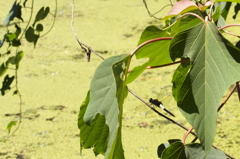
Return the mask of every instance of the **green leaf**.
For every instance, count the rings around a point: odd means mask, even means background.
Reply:
[[[149,58],[149,61],[139,66],[136,66],[129,74],[127,80],[127,84],[131,83],[133,81],[145,70],[147,66],[155,66],[167,64],[173,62],[170,58],[169,51],[169,47],[171,40],[164,40],[162,41],[158,41],[151,43],[148,44],[139,49],[135,54],[135,55],[137,59],[144,58]],[[178,31],[182,31],[193,27],[200,23],[201,21],[193,16],[187,16],[185,17],[177,20],[177,22],[172,26],[164,30],[159,29],[155,26],[150,26],[145,29],[142,34],[138,44],[139,45],[147,41],[155,38],[166,37],[170,37],[175,35]]]
[[[217,108],[221,98],[226,90],[234,83],[240,80],[240,50],[234,46],[221,35],[214,24],[210,22],[202,23],[191,29],[181,32],[175,36],[171,44],[170,49],[172,60],[183,57],[190,58],[192,66],[188,74],[183,82],[175,86],[179,90],[175,95],[175,99],[178,99],[177,103],[180,110],[187,120],[193,126],[197,133],[202,145],[207,153],[210,151],[216,131]]]
[[[33,28],[34,27],[29,27],[26,32],[25,35],[26,38],[28,42],[33,42],[34,43],[34,47],[35,46],[39,38],[39,35],[35,34],[35,32]]]
[[[2,65],[0,67],[0,78],[3,74],[4,75],[8,68],[8,65],[4,63],[2,63]]]
[[[140,66],[135,67],[129,74],[127,80],[127,84],[132,82],[134,80],[145,70],[147,66],[154,66],[163,64],[170,63],[172,62],[170,57],[169,54],[168,49],[170,45],[171,40],[161,40],[163,41],[158,41],[150,43],[144,46],[138,50],[135,54],[135,55],[137,59],[144,58],[149,58],[149,61],[148,61]],[[159,29],[155,26],[148,26],[144,31],[140,39],[139,44],[151,39],[162,37],[167,37],[167,31],[163,31]]]
[[[7,63],[10,63],[17,66],[18,68],[19,64],[19,63],[24,55],[24,52],[23,51],[19,51],[16,55],[16,56],[9,57],[7,61]]]
[[[2,88],[0,89],[1,91],[2,96],[4,96],[6,91],[11,89],[11,87],[10,86],[13,81],[15,77],[15,76],[10,77],[7,75],[6,75],[3,82],[2,83]]]
[[[22,7],[19,2],[18,4],[17,1],[15,1],[10,11],[9,12],[9,13],[4,20],[4,25],[7,25],[5,26],[9,25],[9,24],[15,17],[23,21],[22,17],[21,16],[21,9]]]
[[[12,122],[8,123],[7,128],[9,134],[10,132],[12,128],[12,127],[16,125],[18,121],[10,121]]]
[[[33,27],[36,23],[37,22],[44,19],[45,17],[46,19],[46,17],[50,11],[50,8],[48,7],[44,8],[43,6],[38,12],[35,18],[35,20],[33,24]]]
[[[43,25],[41,24],[37,24],[36,29],[36,31],[41,32],[43,31]]]
[[[17,35],[14,33],[8,33],[5,35],[6,37],[7,42],[10,42],[17,38]]]
[[[103,154],[103,156],[107,149],[107,142],[106,142],[109,135],[109,128],[105,123],[105,117],[102,115],[98,114],[95,118],[91,123],[92,124],[88,125],[84,122],[83,118],[90,100],[89,91],[85,99],[85,100],[80,107],[80,110],[78,118],[78,126],[80,130],[80,135],[81,151],[84,147],[85,149],[89,148],[94,147],[93,152],[94,150],[95,155],[102,154]]]
[[[227,18],[227,16],[228,14],[232,3],[230,2],[217,2],[219,3],[215,3],[214,6],[216,9],[215,8],[215,13],[213,14],[213,18],[218,28],[222,27],[226,25],[226,22],[225,22]]]
[[[161,158],[162,159],[201,159],[203,158],[205,153],[203,149],[200,144],[196,143],[184,145],[182,142],[178,141],[173,143],[163,151]],[[226,155],[222,152],[218,150],[211,148],[209,155],[204,159],[226,159]]]
[[[87,107],[83,117],[84,123],[88,124],[92,128],[85,129],[83,123],[80,127],[80,136],[83,132],[85,135],[82,143],[89,143],[87,147],[94,147],[94,152],[96,155],[100,153],[105,154],[105,158],[110,158],[123,159],[124,155],[121,140],[122,116],[123,102],[127,95],[127,88],[125,84],[125,74],[126,74],[130,58],[130,56],[122,55],[111,57],[102,62],[95,71],[94,76],[91,83],[90,90],[90,100],[88,104],[88,97],[86,98],[86,102]],[[81,144],[85,148],[87,144]],[[79,116],[82,117],[83,113]],[[105,148],[107,144],[107,150]],[[98,132],[98,136],[96,135]]]

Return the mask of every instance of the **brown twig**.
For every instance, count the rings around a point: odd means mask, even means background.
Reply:
[[[240,101],[240,93],[239,82],[240,81],[236,82],[237,89],[239,101]]]
[[[72,0],[72,16],[71,27],[74,35],[78,42],[80,46],[86,53],[88,62],[90,61],[91,52],[95,53],[95,54],[103,60],[105,59],[98,53],[92,49],[90,48],[92,47],[90,47],[81,41],[78,37],[73,26],[74,20],[74,0]]]

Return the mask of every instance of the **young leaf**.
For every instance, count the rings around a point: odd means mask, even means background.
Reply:
[[[7,128],[9,134],[10,132],[12,128],[12,127],[16,125],[18,121],[10,121],[12,122],[8,123]]]
[[[170,50],[172,59],[184,57],[190,58],[192,67],[191,68],[182,84],[176,85],[180,90],[176,93],[178,101],[178,106],[185,117],[194,128],[198,135],[202,145],[207,154],[210,150],[214,139],[216,128],[217,108],[221,98],[226,90],[234,83],[240,80],[240,50],[234,46],[221,35],[213,23],[209,22],[202,23],[191,29],[181,32],[175,36],[171,43]]]
[[[161,20],[162,21],[164,21],[165,20],[176,16],[190,11],[197,10],[198,8],[198,7],[193,1],[187,0],[181,0],[183,1],[175,2],[175,3],[171,10],[169,11],[168,15]]]
[[[33,25],[33,27],[36,23],[37,22],[44,19],[45,17],[46,19],[46,17],[50,11],[50,8],[48,7],[44,8],[43,6],[38,12],[37,14],[34,22]]]
[[[105,158],[116,158],[123,159],[124,155],[121,140],[121,132],[122,110],[123,102],[127,94],[127,88],[125,84],[125,79],[126,69],[130,60],[130,56],[122,55],[118,55],[120,56],[111,57],[105,60],[100,64],[96,70],[90,86],[90,100],[85,111],[83,119],[85,123],[91,126],[95,133],[103,134],[101,138],[93,137],[93,132],[87,132],[84,140],[90,140],[91,142],[90,147],[94,147],[95,154],[105,154]],[[97,123],[99,127],[92,127],[99,119],[101,123]],[[94,143],[94,140],[100,140],[101,143],[98,141],[97,148]],[[106,152],[102,149],[100,150],[101,147],[107,146]],[[98,131],[100,130],[104,128],[104,132]],[[80,132],[85,130],[80,128]]]
[[[4,25],[7,25],[5,26],[9,25],[9,24],[15,17],[23,21],[22,17],[21,16],[21,9],[22,7],[19,2],[18,4],[17,1],[15,1],[10,11],[9,12],[9,13],[4,20]]]

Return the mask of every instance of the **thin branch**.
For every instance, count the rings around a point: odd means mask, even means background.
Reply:
[[[160,20],[163,18],[158,18],[154,16],[156,14],[160,12],[165,8],[168,6],[173,6],[170,4],[168,4],[164,6],[158,11],[154,13],[153,14],[149,11],[148,6],[146,2],[146,0],[143,0],[144,5],[150,17],[154,17],[156,19]]]
[[[190,61],[190,59],[185,59],[187,60],[176,61],[178,62],[170,63],[166,64],[157,66],[149,66],[145,69],[150,69],[159,68],[167,66],[176,65],[174,64],[182,63]]]
[[[90,48],[92,47],[90,47],[81,41],[78,37],[73,26],[74,20],[74,5],[75,7],[74,3],[74,0],[72,0],[72,17],[71,26],[73,33],[81,48],[86,52],[88,61],[89,63],[90,59],[91,52],[95,53],[95,54],[103,60],[105,59],[98,53],[92,49]]]

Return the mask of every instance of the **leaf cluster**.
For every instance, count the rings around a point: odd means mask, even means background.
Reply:
[[[239,10],[239,0],[230,0],[200,1],[180,0],[175,2],[170,11],[162,20],[166,25],[160,28],[156,26],[148,26],[143,32],[136,49],[130,55],[120,55],[111,57],[103,61],[96,70],[86,99],[80,107],[80,111],[78,121],[78,125],[80,132],[81,148],[94,148],[95,155],[101,154],[110,159],[115,158],[124,159],[124,153],[121,140],[123,103],[129,92],[133,92],[127,88],[127,84],[131,83],[146,69],[151,69],[158,68],[174,64],[180,64],[172,76],[172,90],[173,96],[181,113],[192,126],[182,140],[175,139],[170,141],[169,144],[160,144],[158,152],[158,157],[163,159],[168,158],[180,159],[195,158],[221,158],[232,157],[212,147],[217,125],[217,112],[221,109],[217,108],[221,98],[229,87],[240,80],[240,49],[223,36],[230,33],[223,29],[231,26],[226,26],[226,21],[229,9],[235,1],[235,13],[232,17],[235,19]],[[200,143],[193,143],[185,144],[185,138],[192,130],[193,128],[196,132],[195,136],[200,139]],[[148,58],[148,61],[130,70],[128,70],[134,54],[137,59]],[[233,33],[229,34],[239,37]]]

